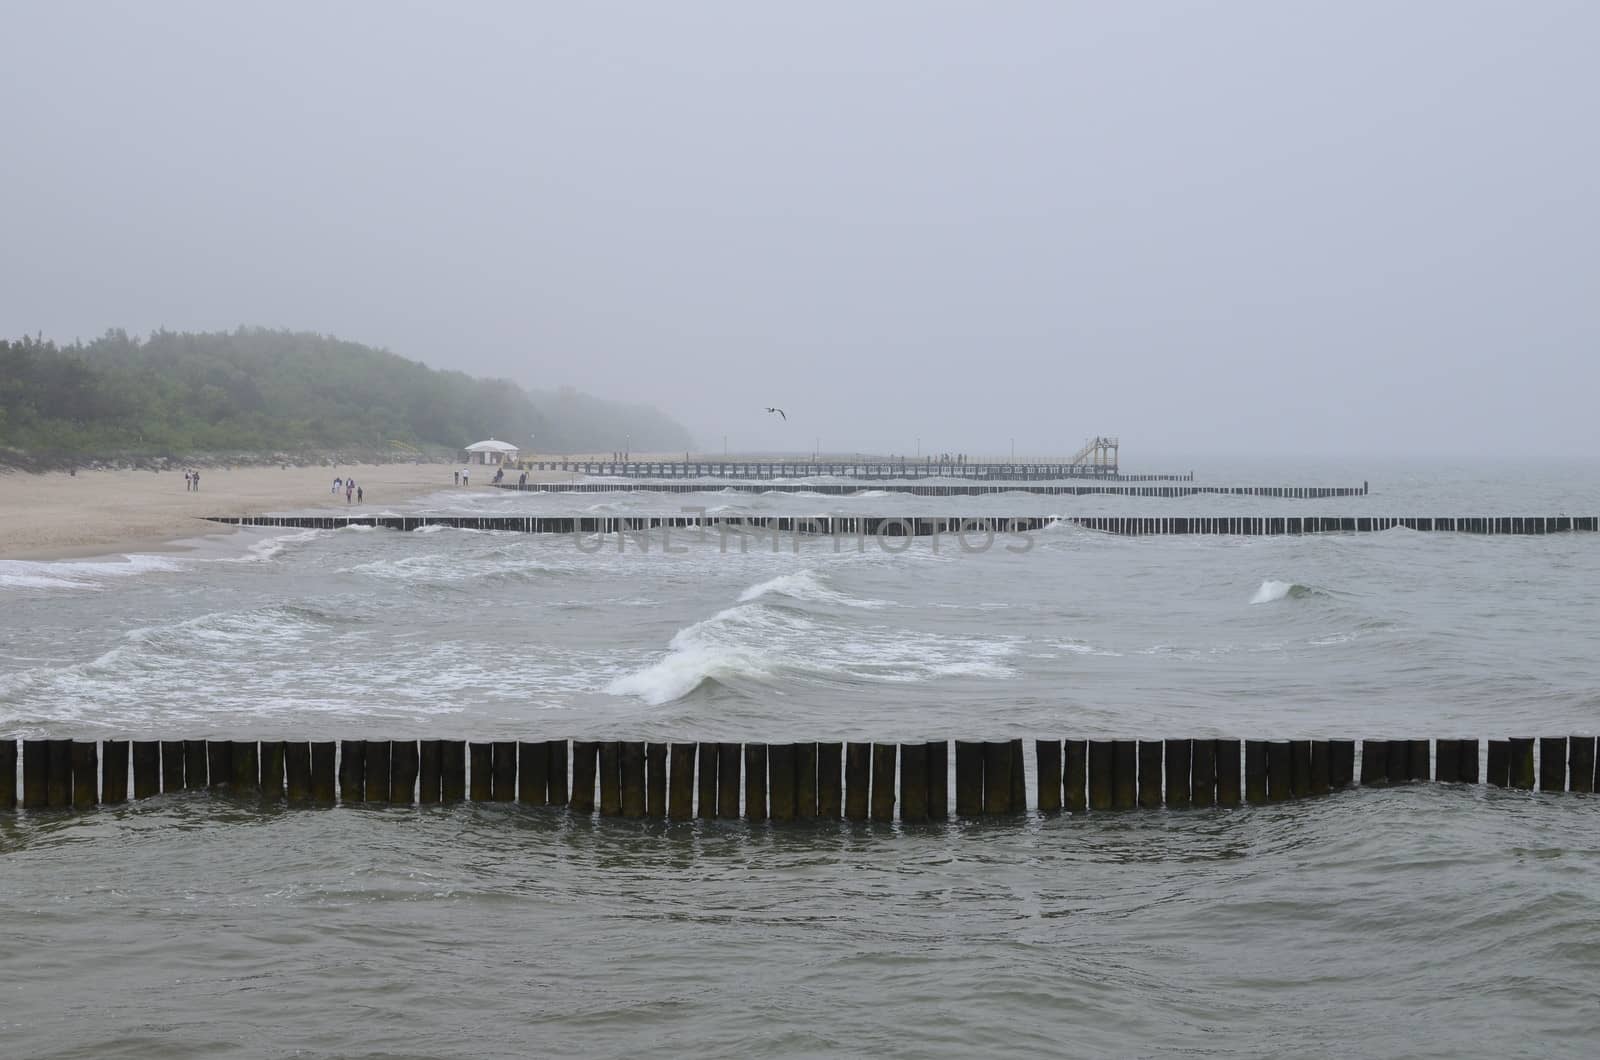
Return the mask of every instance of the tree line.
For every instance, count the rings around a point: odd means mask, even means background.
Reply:
[[[509,379],[479,379],[458,371],[436,370],[386,351],[314,333],[242,327],[232,332],[155,332],[143,340],[117,328],[90,342],[61,345],[35,336],[0,341],[0,448],[86,455],[275,452],[349,448],[401,451],[406,447],[455,449],[491,435],[539,452],[612,451],[630,438],[634,450],[682,450],[692,446],[687,430],[652,407],[606,401],[568,389],[531,393]]]

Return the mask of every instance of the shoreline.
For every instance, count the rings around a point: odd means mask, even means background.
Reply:
[[[39,562],[92,559],[132,554],[182,553],[194,550],[181,542],[236,534],[238,530],[203,521],[213,515],[258,515],[286,509],[333,509],[331,487],[334,476],[353,476],[366,492],[362,505],[337,504],[337,510],[352,511],[412,504],[424,495],[451,490],[479,494],[493,487],[455,487],[451,479],[457,464],[384,464],[343,466],[201,468],[199,493],[186,490],[182,471],[120,470],[0,474],[0,560]],[[530,481],[560,481],[573,476],[558,472],[529,472]]]

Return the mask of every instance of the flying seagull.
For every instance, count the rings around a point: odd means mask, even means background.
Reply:
[[[769,413],[777,413],[786,421],[787,417],[783,409],[774,407],[768,407],[764,410]]]

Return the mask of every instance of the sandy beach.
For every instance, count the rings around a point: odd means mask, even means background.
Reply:
[[[186,491],[182,471],[125,470],[35,474],[16,472],[0,475],[0,559],[55,559],[162,549],[175,540],[228,531],[203,521],[205,516],[257,514],[277,510],[335,505],[330,490],[334,476],[353,476],[365,492],[365,507],[401,504],[425,493],[452,487],[453,464],[391,464],[332,466],[201,468],[199,493]],[[530,480],[562,480],[570,475],[530,472]],[[483,487],[475,481],[472,490],[485,488],[493,469],[483,469]],[[338,510],[349,510],[341,495]]]

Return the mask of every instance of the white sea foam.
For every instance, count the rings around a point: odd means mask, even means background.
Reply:
[[[93,590],[103,588],[108,581],[151,573],[185,570],[185,564],[173,558],[146,554],[130,554],[118,559],[87,561],[30,561],[16,560],[0,561],[0,588]]]
[[[653,663],[610,682],[604,690],[613,695],[635,697],[655,706],[682,698],[707,683],[774,682],[783,678],[822,681],[915,682],[962,676],[1011,677],[1015,672],[1003,661],[1017,649],[1014,639],[943,636],[883,626],[854,627],[764,605],[758,596],[681,630],[671,638],[666,654]]]
[[[1262,582],[1249,603],[1254,604],[1268,603],[1286,598],[1294,587],[1293,583],[1270,579]]]
[[[741,603],[749,602],[770,595],[779,595],[799,600],[833,604],[864,609],[875,609],[891,606],[889,601],[856,597],[828,588],[815,570],[807,569],[779,576],[751,586],[744,590],[738,598]]]

